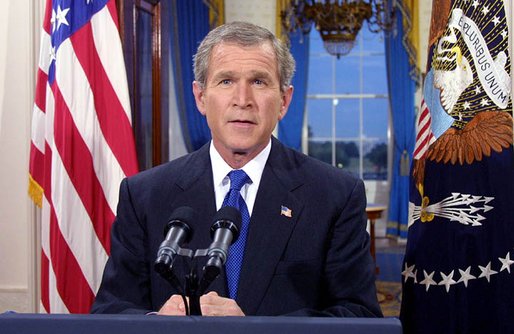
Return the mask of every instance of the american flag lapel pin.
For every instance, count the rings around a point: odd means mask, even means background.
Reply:
[[[286,217],[291,218],[292,216],[292,210],[287,207],[282,205],[281,208],[281,212],[280,214]]]

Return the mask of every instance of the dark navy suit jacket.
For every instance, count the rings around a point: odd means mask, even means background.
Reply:
[[[366,202],[363,182],[345,172],[290,149],[273,138],[271,152],[263,172],[252,214],[236,301],[246,315],[355,316],[381,316],[375,289],[375,266],[369,252],[369,236],[365,229],[366,225],[365,210]],[[111,232],[111,254],[106,266],[102,282],[92,309],[93,313],[143,313],[158,310],[176,290],[152,269],[167,220],[174,209],[183,206],[190,206],[198,213],[199,221],[191,227],[194,231],[191,242],[183,247],[193,249],[207,248],[211,241],[209,230],[216,210],[212,171],[208,143],[198,151],[131,177],[122,181],[116,219]],[[226,279],[223,272],[209,288],[227,297]],[[173,266],[178,277],[184,277],[186,270],[185,261],[180,257]],[[291,218],[281,214],[281,206],[291,209]]]

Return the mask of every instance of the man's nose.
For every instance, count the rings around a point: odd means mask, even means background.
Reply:
[[[253,93],[251,85],[248,83],[238,83],[236,88],[234,92],[234,105],[236,105],[242,108],[247,108],[252,106],[253,102]]]

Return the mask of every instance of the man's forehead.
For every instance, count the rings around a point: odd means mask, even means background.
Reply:
[[[264,42],[248,46],[233,42],[222,42],[213,47],[209,60],[208,68],[208,72],[210,75],[219,71],[224,71],[223,66],[219,63],[225,63],[228,65],[234,64],[239,61],[243,62],[247,59],[253,61],[257,64],[262,63],[262,68],[269,72],[270,66],[274,68],[278,76],[278,64],[274,50],[270,42]],[[239,48],[244,52],[242,58],[238,55],[234,55],[234,48]],[[262,57],[254,57],[250,55],[252,51],[262,52]],[[254,70],[254,72],[258,72],[258,70]],[[244,58],[248,55],[248,58]]]

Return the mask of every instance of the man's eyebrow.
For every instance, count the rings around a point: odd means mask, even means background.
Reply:
[[[228,79],[232,79],[237,78],[237,72],[230,70],[221,70],[221,71],[213,73],[212,77],[208,80],[211,81],[209,82],[216,83],[222,80]]]
[[[221,71],[214,73],[212,77],[212,80],[218,80],[224,78],[232,78],[236,77],[238,72],[232,71]],[[270,73],[266,71],[260,71],[256,70],[250,72],[252,78],[263,78],[268,79],[272,77]]]
[[[220,71],[215,73],[214,72],[213,79],[215,79],[225,77],[231,77],[235,76],[235,72],[233,71]]]
[[[268,79],[272,77],[270,73],[266,71],[252,71],[251,73],[254,78],[264,78]]]

